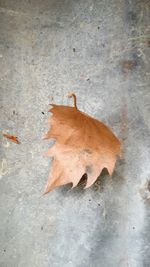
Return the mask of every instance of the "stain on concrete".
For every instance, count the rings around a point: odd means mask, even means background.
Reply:
[[[133,60],[123,60],[120,62],[121,68],[123,73],[127,73],[135,69],[137,65],[137,62]]]

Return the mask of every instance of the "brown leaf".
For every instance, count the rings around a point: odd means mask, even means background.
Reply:
[[[75,187],[78,183],[83,175],[86,173],[88,177],[87,181],[86,188],[90,187],[96,180],[103,168],[107,168],[110,175],[112,175],[116,160],[116,156],[120,155],[121,143],[106,125],[94,118],[93,118],[77,109],[76,100],[76,96],[72,93],[69,97],[74,96],[74,107],[52,104],[52,107],[49,111],[53,114],[50,118],[49,122],[52,126],[45,136],[45,139],[55,138],[56,142],[47,152],[45,155],[54,157],[51,172],[49,175],[45,193],[47,193],[56,187],[70,183]]]
[[[7,138],[8,139],[9,139],[13,142],[19,144],[20,144],[20,142],[17,137],[12,135],[6,134],[3,133],[3,136]]]

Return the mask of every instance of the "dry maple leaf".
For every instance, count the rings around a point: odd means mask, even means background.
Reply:
[[[70,183],[75,187],[86,172],[87,178],[86,188],[90,187],[96,180],[103,168],[107,168],[110,175],[112,175],[116,160],[116,156],[120,155],[121,145],[120,141],[117,138],[107,126],[101,122],[78,110],[76,103],[76,98],[75,94],[70,94],[69,97],[74,96],[74,107],[51,104],[52,107],[49,111],[53,114],[49,120],[51,127],[43,139],[55,138],[56,142],[46,153],[45,156],[53,157],[53,161],[51,173],[49,175],[45,191],[47,193],[56,187]]]
[[[16,136],[11,135],[3,133],[3,136],[7,138],[8,139],[9,139],[13,142],[19,144],[20,144],[20,142]]]

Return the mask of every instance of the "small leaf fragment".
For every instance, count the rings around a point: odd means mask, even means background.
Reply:
[[[18,137],[11,135],[3,133],[3,136],[8,139],[17,144],[20,144],[20,140],[19,142]]]

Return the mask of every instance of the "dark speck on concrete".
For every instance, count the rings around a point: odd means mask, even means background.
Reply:
[[[146,43],[149,48],[150,46],[150,40],[146,40]]]
[[[51,25],[45,24],[41,26],[43,29],[46,29],[51,27]]]
[[[18,114],[14,109],[13,111],[13,115],[18,115]]]
[[[41,113],[44,115],[45,113],[42,111]]]
[[[43,230],[43,226],[41,226],[41,230]]]
[[[132,22],[137,22],[137,16],[135,12],[133,11],[129,11],[127,14],[127,21]]]
[[[77,49],[73,48],[73,52],[76,52],[76,50]]]
[[[150,191],[150,181],[149,179],[147,186],[148,191]]]

